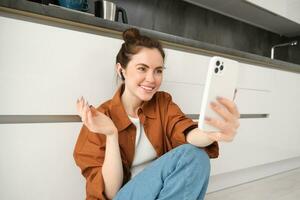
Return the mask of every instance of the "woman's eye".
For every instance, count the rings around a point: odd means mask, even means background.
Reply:
[[[156,70],[158,71],[156,72],[160,74],[164,72],[163,71],[162,69],[158,69],[160,70]]]
[[[146,71],[146,68],[144,67],[138,67],[138,70],[142,72]]]
[[[157,74],[162,74],[163,73],[163,69],[156,69],[155,72]]]

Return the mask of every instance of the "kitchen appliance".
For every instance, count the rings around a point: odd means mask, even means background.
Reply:
[[[58,0],[59,5],[64,7],[77,10],[82,11],[86,11],[84,12],[88,11],[88,5],[87,0]]]
[[[95,1],[95,16],[98,17],[108,20],[113,21],[118,21],[119,19],[119,13],[123,14],[122,15],[122,22],[128,24],[127,14],[126,13],[125,9],[122,8],[118,6],[114,3],[109,1],[103,0],[97,0],[99,1]]]

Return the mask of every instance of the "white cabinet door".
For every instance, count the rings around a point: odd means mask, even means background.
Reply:
[[[285,158],[300,156],[300,144],[299,146],[300,138],[300,99],[300,74],[298,73],[287,72],[278,70],[274,70],[274,83],[272,95],[272,115],[270,116],[272,120],[272,129],[273,135],[272,140],[276,139],[275,142],[279,151],[283,152]]]
[[[271,69],[261,67],[244,63],[240,63],[240,67],[238,83],[238,92],[236,98],[236,102],[239,108],[241,114],[270,114],[272,105],[270,104],[271,100],[271,95],[273,86],[274,74],[273,70]]]
[[[25,115],[36,114],[75,114],[75,100],[82,95],[88,98],[91,104],[98,105],[112,96],[116,87],[115,62],[115,58],[121,44],[121,40],[94,34],[35,23],[0,16],[0,24],[1,28],[0,35],[0,89],[1,93],[0,114],[5,115],[12,114],[21,114]]]
[[[208,69],[209,61],[210,57],[198,54],[181,51],[177,50],[169,49],[165,49],[166,54],[165,65],[166,68],[164,76],[164,80],[168,82],[185,83],[196,84],[203,85],[206,79],[206,74]]]
[[[64,200],[68,199],[81,200],[85,198],[85,181],[79,169],[75,164],[73,157],[73,151],[81,125],[80,123],[64,123],[56,124],[0,124],[0,177],[0,189],[1,187],[0,199],[11,199],[38,200],[42,199],[47,200],[57,199],[58,200]]]
[[[215,175],[224,173],[231,172],[242,169],[246,169],[252,167],[265,164],[271,162],[276,161],[279,155],[277,154],[279,149],[277,148],[277,144],[271,142],[272,135],[273,133],[269,130],[272,125],[271,120],[268,118],[264,119],[244,119],[240,120],[240,127],[238,130],[236,137],[233,142],[229,143],[219,143],[220,147],[220,158],[212,160],[212,175]]]

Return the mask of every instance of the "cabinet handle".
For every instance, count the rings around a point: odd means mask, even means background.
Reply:
[[[81,122],[81,118],[77,115],[0,115],[0,124],[12,124],[33,123],[60,123],[77,122]],[[268,118],[270,114],[241,114],[240,117],[241,119],[258,118]],[[199,114],[186,114],[186,116],[194,120],[198,120],[199,118]]]
[[[269,116],[269,114],[240,114],[240,119],[241,119],[244,118],[242,119],[257,118],[268,118]],[[199,114],[186,114],[186,116],[194,120],[198,120],[199,118]]]
[[[13,124],[32,123],[57,123],[76,122],[81,122],[81,118],[77,115],[0,115],[0,124]]]

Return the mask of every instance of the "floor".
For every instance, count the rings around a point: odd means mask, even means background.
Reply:
[[[256,181],[230,188],[215,192],[207,194],[204,200],[300,200],[300,168],[293,170],[283,173],[262,179]]]

